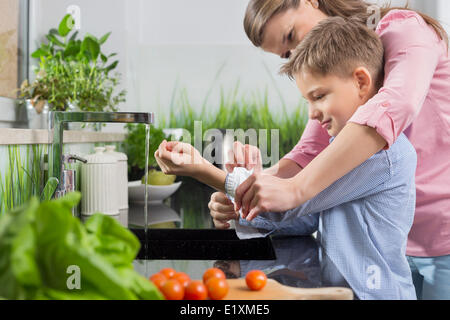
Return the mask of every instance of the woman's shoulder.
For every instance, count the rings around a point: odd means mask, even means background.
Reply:
[[[376,32],[380,37],[387,53],[392,52],[396,53],[400,50],[419,45],[427,47],[441,46],[441,40],[436,31],[430,26],[426,22],[419,13],[411,10],[391,9],[381,20],[377,25]]]
[[[427,24],[420,14],[416,11],[405,9],[392,9],[382,18],[378,24],[376,29],[377,33],[381,33],[387,28],[391,26],[396,25],[405,24],[405,22],[409,22],[418,26],[427,26]]]

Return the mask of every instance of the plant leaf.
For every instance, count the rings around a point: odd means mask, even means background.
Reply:
[[[54,43],[52,44],[57,44],[59,46],[64,48],[66,45],[58,39],[57,39],[55,35],[49,33],[46,37],[49,41],[50,42]]]
[[[46,56],[48,55],[48,51],[46,51],[41,48],[38,49],[31,54],[31,57],[36,59],[40,59],[41,57]]]
[[[78,31],[76,31],[76,33],[75,31],[69,39],[69,41],[75,41],[76,38],[78,34]]]
[[[96,236],[91,238],[90,247],[95,249],[97,253],[101,254],[104,258],[115,266],[125,265],[134,259],[138,253],[140,248],[140,243],[133,233],[121,226],[119,222],[107,216],[100,214],[95,214],[85,221],[86,230],[91,234]]]
[[[108,32],[108,33],[101,37],[99,41],[100,46],[101,45],[105,43],[111,34],[111,32]]]
[[[41,201],[49,201],[52,197],[58,185],[58,179],[54,177],[52,177],[48,179],[48,180],[41,195]]]
[[[59,35],[59,33],[57,29],[53,28],[52,27],[49,31],[49,34],[58,35]]]
[[[90,38],[96,42],[99,43],[98,39],[93,35],[89,33],[86,33],[85,36],[85,38]]]
[[[79,43],[75,41],[69,41],[69,42],[64,52],[64,57],[68,58],[69,57],[75,57],[80,51],[80,47],[81,47],[80,43]]]
[[[60,24],[58,30],[60,36],[64,37],[73,29],[74,25],[74,21],[73,17],[69,14],[68,14],[66,15],[65,15]]]
[[[107,73],[116,68],[119,62],[120,61],[114,61],[114,62],[110,64],[110,65],[105,68],[105,70]]]
[[[100,47],[98,43],[93,39],[90,37],[86,37],[83,41],[81,45],[81,51],[84,52],[88,52],[90,55],[90,57],[93,61],[97,60],[98,57],[100,53]]]

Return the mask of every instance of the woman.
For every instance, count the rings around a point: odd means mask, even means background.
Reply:
[[[416,190],[417,196],[415,219],[408,238],[407,253],[419,299],[450,299],[450,210],[450,190],[448,183],[450,176],[450,62],[448,54],[448,37],[441,25],[430,17],[408,10],[382,8],[376,30],[382,41],[385,49],[385,83],[379,93],[359,109],[334,141],[329,145],[329,137],[318,121],[309,121],[300,141],[295,148],[275,166],[267,170],[263,174],[257,173],[248,178],[236,191],[236,208],[220,193],[213,194],[209,205],[216,227],[228,227],[227,219],[236,218],[236,211],[241,208],[245,217],[250,220],[264,211],[280,212],[293,208],[312,198],[341,177],[384,148],[389,148],[403,131],[417,150]],[[250,0],[244,22],[246,33],[254,45],[283,58],[289,57],[291,51],[318,22],[330,16],[357,17],[366,24],[374,15],[369,4],[361,0]],[[247,146],[236,145],[235,157],[239,164],[247,157],[254,157],[256,150]]]

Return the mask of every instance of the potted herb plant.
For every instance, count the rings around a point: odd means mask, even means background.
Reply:
[[[60,23],[58,29],[51,29],[46,36],[47,43],[43,43],[31,56],[39,61],[39,65],[36,71],[36,79],[32,82],[24,81],[19,91],[19,97],[27,102],[30,119],[33,114],[38,114],[45,110],[69,111],[76,109],[83,111],[117,111],[118,104],[125,101],[126,90],[116,93],[116,89],[120,83],[120,74],[112,71],[118,66],[119,60],[110,61],[117,53],[107,55],[101,51],[101,47],[108,39],[111,33],[104,34],[100,39],[86,32],[84,39],[78,39],[78,31],[73,30],[74,23],[71,15],[67,14]]]

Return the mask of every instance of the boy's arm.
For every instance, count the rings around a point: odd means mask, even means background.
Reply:
[[[220,191],[225,192],[225,185],[226,173],[213,165],[201,156],[199,152],[190,144],[178,142],[168,142],[164,140],[160,145],[154,155],[157,162],[163,172],[167,174],[173,174],[183,176],[190,176]]]
[[[190,176],[208,185],[221,192],[225,192],[226,172],[216,167],[202,157],[194,147],[188,144],[177,142],[169,142],[163,141],[158,149],[155,153],[155,158],[163,172],[167,174],[174,174],[184,176]],[[302,169],[298,164],[291,160],[283,159],[271,168],[265,170],[264,172],[282,178],[289,178],[296,175]]]
[[[199,181],[208,185],[221,192],[225,192],[225,182],[227,174],[226,172],[216,167],[205,159],[205,163],[201,166],[193,178],[197,179]]]

